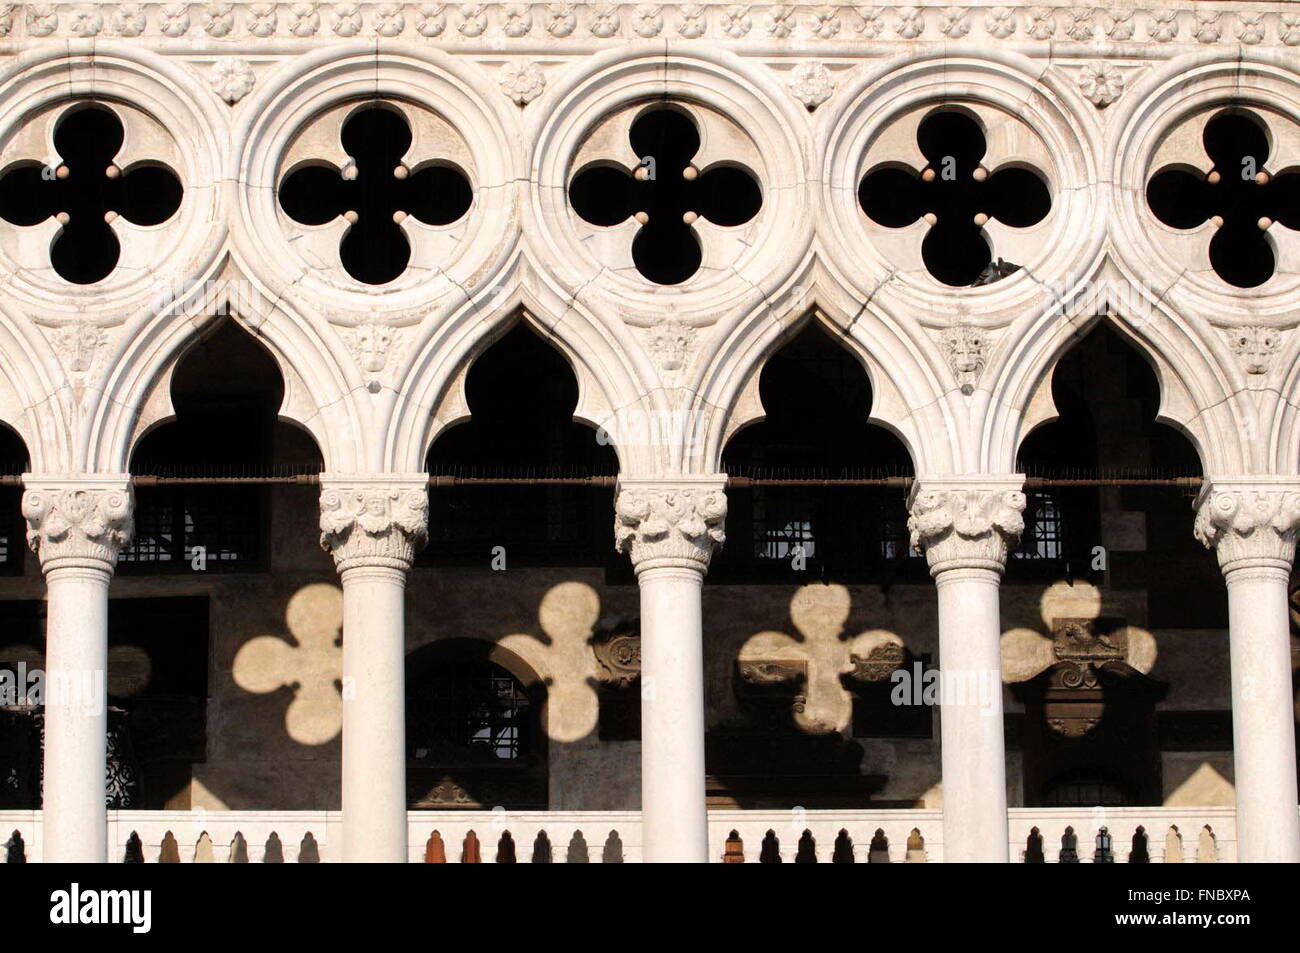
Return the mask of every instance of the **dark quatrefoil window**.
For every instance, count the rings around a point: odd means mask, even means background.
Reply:
[[[1202,142],[1212,168],[1206,173],[1184,167],[1169,167],[1156,172],[1147,185],[1147,201],[1156,217],[1170,228],[1191,229],[1210,221],[1217,227],[1208,247],[1212,268],[1225,281],[1237,287],[1255,287],[1267,281],[1274,273],[1276,257],[1265,233],[1276,223],[1293,230],[1300,229],[1300,172],[1292,170],[1274,176],[1265,168],[1271,147],[1262,122],[1252,115],[1231,109],[1217,114],[1205,127]]]
[[[944,111],[931,114],[918,125],[917,143],[928,164],[920,171],[895,163],[880,164],[869,171],[860,182],[859,201],[866,214],[878,225],[900,229],[922,218],[930,225],[922,244],[922,258],[930,275],[950,286],[986,285],[1019,269],[1018,265],[997,260],[982,227],[992,218],[1011,227],[1028,227],[1043,220],[1051,208],[1051,196],[1043,178],[1032,170],[1010,166],[991,173],[981,162],[986,152],[986,140],[978,123],[964,112]]]
[[[696,273],[702,262],[702,248],[692,225],[701,217],[718,226],[739,226],[751,220],[761,208],[762,196],[758,182],[750,171],[737,165],[716,164],[703,171],[691,162],[701,146],[698,132],[691,118],[676,109],[660,108],[645,113],[630,127],[630,145],[641,161],[633,170],[613,161],[585,167],[572,180],[568,194],[576,214],[595,226],[615,226],[633,217],[641,224],[632,245],[632,257],[639,272],[647,279],[663,286],[681,283]]]
[[[109,276],[120,258],[120,243],[110,223],[119,215],[137,226],[159,225],[177,213],[182,197],[182,185],[173,171],[159,164],[145,162],[123,169],[113,162],[125,139],[122,123],[112,110],[98,105],[68,108],[57,123],[53,138],[58,164],[52,167],[33,160],[21,160],[0,174],[0,217],[17,226],[34,226],[54,217],[62,226],[49,249],[52,267],[65,281],[88,285]]]
[[[410,260],[410,246],[400,224],[409,214],[426,225],[447,225],[465,216],[474,198],[468,176],[443,160],[434,159],[412,168],[402,160],[412,143],[412,133],[404,117],[392,109],[376,106],[359,110],[343,124],[340,140],[349,161],[342,169],[323,163],[300,166],[284,177],[279,190],[280,205],[291,218],[304,225],[322,225],[342,216],[350,225],[338,249],[343,266],[352,277],[367,284],[384,284],[401,276]]]

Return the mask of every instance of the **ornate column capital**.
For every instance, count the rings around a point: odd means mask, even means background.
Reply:
[[[620,477],[616,491],[615,512],[615,544],[618,551],[629,555],[637,572],[651,567],[672,566],[706,571],[715,547],[720,547],[725,540],[724,523],[727,510],[724,474],[698,477],[644,478]]]
[[[111,572],[116,564],[119,552],[132,538],[134,498],[130,476],[125,474],[44,475],[27,473],[22,477],[25,489],[20,510],[27,524],[26,540],[40,560],[44,571],[62,567],[78,566]]]
[[[1275,568],[1290,573],[1295,554],[1297,528],[1300,528],[1300,478],[1243,477],[1206,480],[1196,502],[1195,537],[1208,548],[1215,549],[1223,573],[1244,568]]]
[[[914,482],[908,503],[910,515],[908,522],[912,546],[919,552],[925,552],[933,577],[946,570],[964,568],[1003,572],[1009,548],[1014,546],[1024,528],[1023,513],[1026,502],[1022,489],[1024,477],[1020,475],[919,478]]]
[[[320,504],[321,546],[334,557],[339,573],[358,567],[383,567],[407,571],[416,554],[427,543],[428,497],[428,476],[421,474],[322,474]]]

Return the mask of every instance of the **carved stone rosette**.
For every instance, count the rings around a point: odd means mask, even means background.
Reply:
[[[21,506],[22,514],[27,523],[26,539],[46,571],[63,566],[83,566],[112,571],[122,548],[128,544],[133,534],[133,494],[130,478],[124,475],[45,479],[28,475],[23,478],[26,487]]]
[[[1289,573],[1294,559],[1297,529],[1300,525],[1300,479],[1284,483],[1259,483],[1241,484],[1218,482],[1208,485],[1199,502],[1194,527],[1195,536],[1207,547],[1215,550],[1222,570],[1226,573],[1233,569],[1252,567],[1275,567]]]
[[[933,576],[948,569],[977,568],[1001,572],[1005,566],[1008,550],[1016,544],[1024,528],[1023,515],[1026,499],[1021,490],[1022,478],[1014,477],[1002,480],[918,481],[914,486],[908,523],[912,546],[919,552],[925,552]]]
[[[416,554],[427,543],[428,498],[427,477],[422,474],[408,477],[343,477],[322,479],[320,528],[322,548],[332,555],[340,573],[353,567],[374,566],[408,570]]]
[[[639,570],[649,565],[671,565],[707,569],[713,551],[725,541],[724,523],[727,509],[723,478],[712,477],[697,480],[641,481],[624,479],[620,481],[615,504],[615,544],[618,551],[629,555],[634,567]]]

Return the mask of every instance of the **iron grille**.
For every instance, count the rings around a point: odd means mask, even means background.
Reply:
[[[189,569],[201,554],[205,570],[256,568],[261,563],[263,547],[263,490],[256,487],[183,485],[140,489],[137,493],[134,538],[118,559],[122,565],[151,569]]]

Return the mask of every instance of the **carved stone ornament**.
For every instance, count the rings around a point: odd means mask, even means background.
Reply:
[[[1238,359],[1244,371],[1249,375],[1264,375],[1268,373],[1274,354],[1280,349],[1282,332],[1276,329],[1258,326],[1234,328],[1227,332],[1229,345]]]
[[[21,504],[22,514],[27,523],[26,539],[46,570],[61,564],[82,564],[111,569],[116,563],[120,550],[128,544],[133,534],[133,494],[129,477],[110,479],[75,479],[29,480]]]
[[[946,359],[963,395],[971,395],[986,364],[990,333],[984,329],[967,325],[956,325],[941,332],[940,342]]]
[[[744,682],[757,686],[770,686],[805,679],[807,674],[807,662],[803,660],[748,660],[742,659],[737,662],[740,676]]]
[[[927,556],[932,574],[951,568],[983,568],[1001,571],[1005,564],[1008,548],[1014,545],[1024,527],[1022,514],[1026,503],[1025,495],[1010,484],[964,485],[918,484],[910,507],[911,515],[908,522],[912,546]]]
[[[1109,661],[1125,661],[1127,657],[1127,633],[1122,625],[1109,625],[1108,631],[1099,631],[1098,618],[1061,618],[1053,620],[1052,629],[1053,653],[1056,660],[1094,663]]]
[[[683,482],[621,483],[616,501],[615,542],[618,551],[629,554],[634,567],[640,568],[648,561],[674,563],[685,566],[707,567],[714,549],[725,541],[724,523],[727,507],[721,480],[711,479],[707,481]]]
[[[641,674],[641,641],[638,624],[616,626],[596,633],[591,640],[591,647],[599,667],[597,675],[601,682],[627,689]]]
[[[502,89],[518,106],[523,107],[539,97],[545,89],[545,77],[538,66],[531,61],[520,63],[508,63],[501,68],[499,83]]]
[[[322,548],[332,555],[340,572],[360,566],[372,566],[408,569],[416,553],[427,541],[428,496],[426,477],[413,477],[409,480],[322,480],[320,528]]]
[[[1115,67],[1104,61],[1083,66],[1079,69],[1077,80],[1080,90],[1099,109],[1104,108],[1117,100],[1123,92],[1125,84],[1124,77]]]
[[[212,67],[208,74],[209,83],[217,94],[230,105],[236,104],[251,92],[256,82],[255,73],[247,60],[238,57],[218,60]]]
[[[904,664],[906,650],[902,644],[895,642],[884,642],[874,647],[864,656],[854,654],[849,657],[853,667],[851,677],[858,681],[877,682],[888,680],[897,669]]]
[[[1194,534],[1206,547],[1214,549],[1225,573],[1233,569],[1260,566],[1275,567],[1290,572],[1295,552],[1296,532],[1300,525],[1300,480],[1282,487],[1265,484],[1238,486],[1211,485],[1199,505],[1194,526]]]
[[[810,112],[829,99],[835,88],[835,84],[827,68],[820,63],[811,62],[797,65],[792,71],[788,86],[794,95]]]

